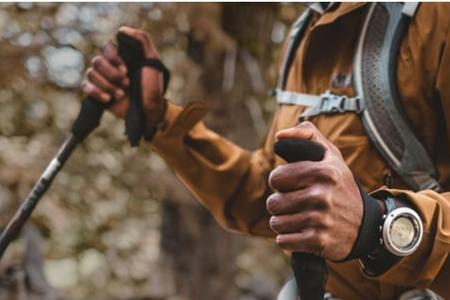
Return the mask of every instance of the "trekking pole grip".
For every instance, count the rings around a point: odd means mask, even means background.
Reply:
[[[324,300],[326,278],[327,274],[327,268],[324,259],[311,253],[307,253],[293,252],[291,258],[291,264],[297,285],[299,295],[301,300]],[[324,149],[318,144],[309,140],[293,139],[285,139],[277,141],[274,145],[274,152],[289,163],[301,161],[319,161],[323,159],[324,153]]]

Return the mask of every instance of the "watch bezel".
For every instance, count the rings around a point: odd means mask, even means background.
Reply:
[[[420,217],[415,211],[410,208],[405,207],[401,207],[393,210],[386,215],[383,226],[382,232],[383,240],[383,244],[386,249],[393,254],[397,256],[407,256],[415,252],[420,245],[423,235],[423,226],[422,221]],[[412,242],[406,247],[402,248],[398,247],[393,243],[389,232],[392,224],[401,217],[404,217],[410,220],[415,228],[417,232]]]

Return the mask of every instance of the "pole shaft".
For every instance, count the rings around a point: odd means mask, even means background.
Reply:
[[[29,218],[35,207],[43,195],[49,188],[53,180],[77,145],[77,141],[71,133],[63,145],[62,145],[55,158],[53,158],[27,197],[23,202],[13,217],[2,232],[0,236],[0,259],[1,259],[10,242],[17,237],[25,223]]]

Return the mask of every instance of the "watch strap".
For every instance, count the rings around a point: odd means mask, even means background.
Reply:
[[[357,181],[363,204],[363,214],[357,238],[350,253],[343,261],[347,261],[349,260],[356,259],[367,256],[370,253],[378,246],[378,242],[380,238],[379,224],[381,224],[382,220],[383,213],[382,208],[379,204],[377,199],[374,198],[364,191],[359,183]]]
[[[360,266],[366,275],[371,276],[378,276],[382,274],[386,271],[401,258],[393,254],[386,250],[383,246],[382,234],[381,234],[384,222],[386,215],[393,211],[393,210],[397,208],[396,202],[392,196],[388,195],[383,200],[386,207],[386,211],[383,215],[382,219],[378,227],[379,235],[379,244],[373,252],[359,259]]]

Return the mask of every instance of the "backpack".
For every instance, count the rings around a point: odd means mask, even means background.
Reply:
[[[322,95],[314,95],[294,92],[285,90],[288,75],[298,47],[313,13],[311,8],[307,8],[300,16],[293,25],[288,39],[286,51],[282,64],[278,85],[274,93],[279,104],[290,105],[299,105],[307,107],[300,117],[300,120],[321,114],[356,113],[361,117],[366,133],[377,150],[396,174],[414,191],[429,189],[437,191],[441,190],[437,177],[436,169],[427,151],[415,134],[400,103],[396,83],[396,65],[400,46],[409,24],[417,9],[418,3],[384,3],[367,3],[368,11],[364,21],[353,62],[354,87],[357,97],[348,97],[344,95],[336,95],[326,90]]]

